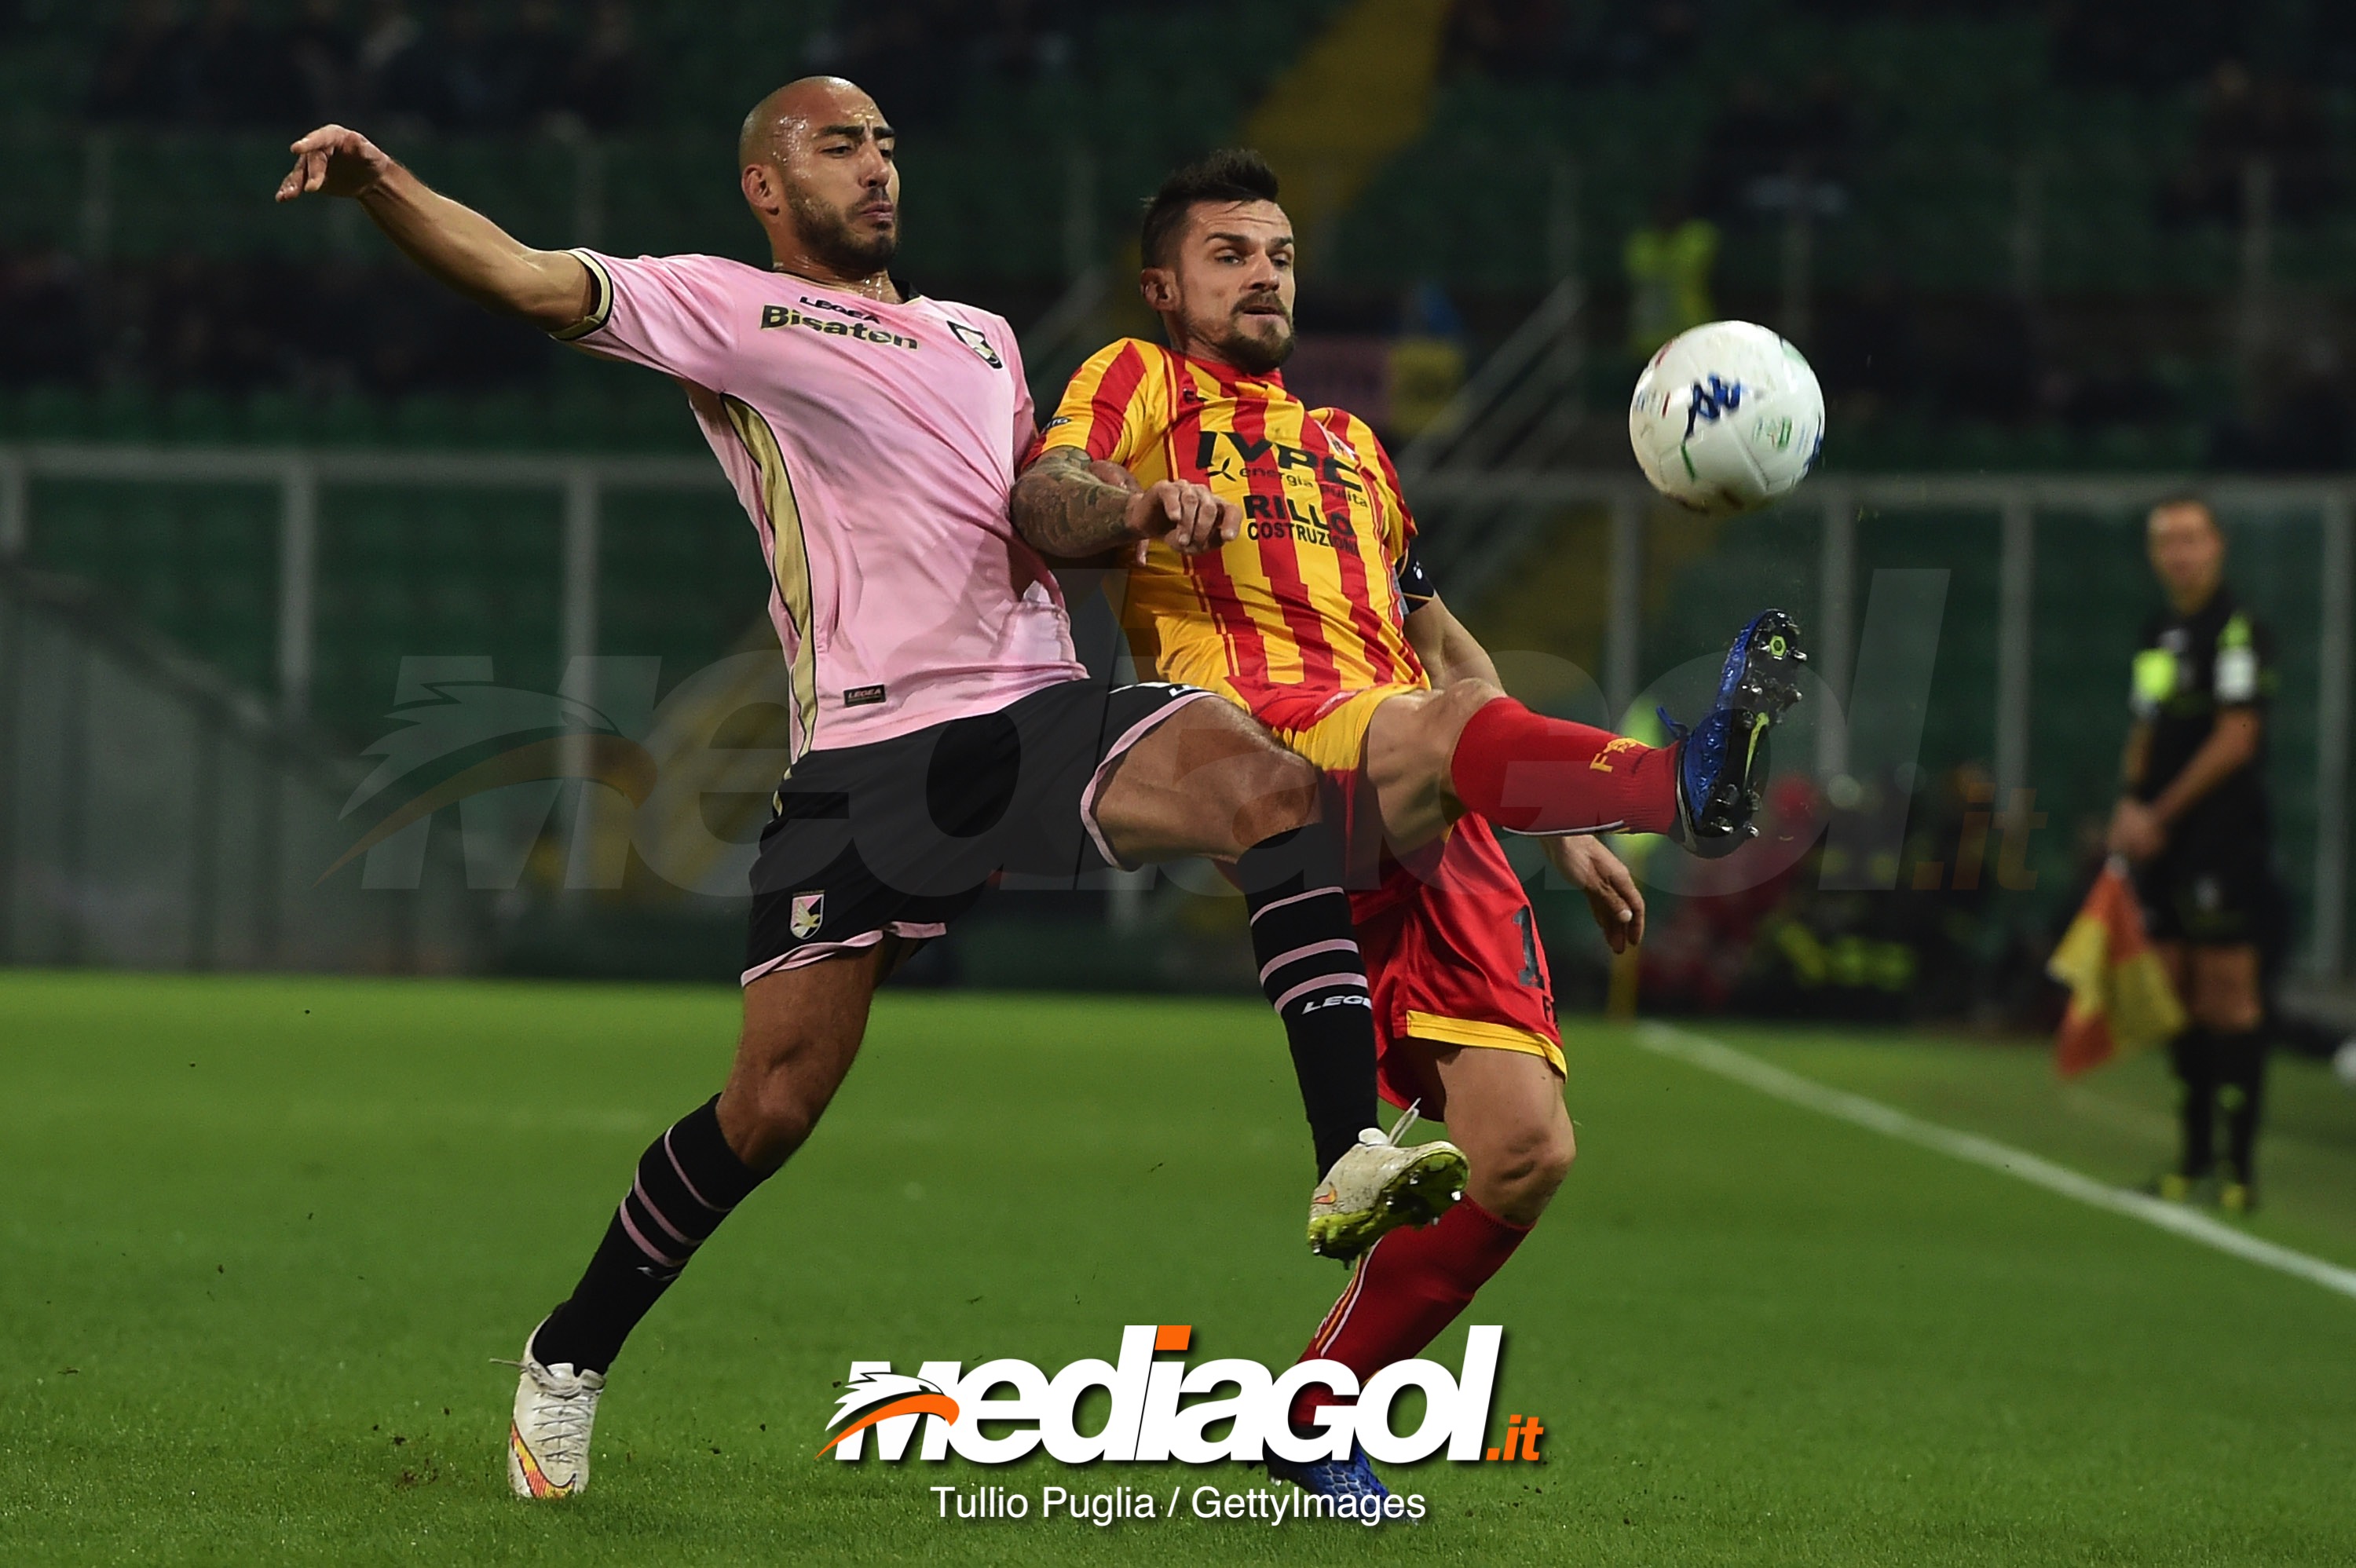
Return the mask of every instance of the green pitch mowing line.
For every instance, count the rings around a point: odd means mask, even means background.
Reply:
[[[1388,1477],[1432,1508],[1423,1525],[938,1521],[929,1485],[1248,1486],[1254,1474],[837,1463],[811,1458],[851,1358],[1067,1360],[1108,1354],[1124,1322],[1193,1324],[1195,1355],[1290,1360],[1342,1281],[1298,1243],[1309,1170],[1280,1034],[1258,1005],[904,995],[880,1005],[868,1053],[808,1151],[719,1232],[623,1357],[600,1421],[594,1489],[573,1506],[528,1507],[505,1496],[500,1446],[520,1335],[573,1277],[646,1140],[717,1082],[736,1014],[725,990],[15,975],[0,988],[0,1562],[650,1563],[1401,1562],[1677,1564],[2340,1563],[2356,1541],[2356,1302],[1635,1049],[1624,1033],[1582,1029],[1570,1049],[1583,1154],[1556,1211],[1473,1312],[1509,1329],[1495,1412],[1542,1420],[1545,1463],[1424,1467]]]

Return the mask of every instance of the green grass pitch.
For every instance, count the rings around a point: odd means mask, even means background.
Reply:
[[[2356,1301],[1638,1051],[1622,1030],[1580,1025],[1569,1046],[1582,1156],[1555,1211],[1473,1312],[1509,1333],[1496,1409],[1543,1420],[1546,1462],[1393,1469],[1433,1510],[1417,1528],[1290,1523],[942,1523],[926,1488],[945,1481],[1038,1487],[1076,1478],[1041,1459],[1006,1471],[812,1458],[850,1359],[1108,1356],[1123,1322],[1190,1322],[1197,1353],[1290,1360],[1342,1281],[1298,1244],[1309,1171],[1280,1040],[1261,1008],[1242,1003],[887,994],[858,1070],[807,1152],[717,1235],[624,1356],[599,1423],[595,1486],[573,1505],[530,1508],[505,1496],[500,1447],[520,1336],[570,1284],[647,1137],[716,1085],[735,1024],[733,994],[698,989],[7,974],[0,994],[0,1563],[1355,1563],[1750,1564],[2343,1563],[2356,1556]],[[2156,1075],[2124,1070],[2085,1113],[2020,1052],[1726,1031],[1790,1066],[2126,1178],[2165,1140]],[[2356,1138],[2319,1073],[2285,1076],[2286,1133],[2276,1238],[2356,1258],[2347,1210],[2290,1189],[2351,1186]],[[1110,1466],[1077,1474],[1086,1488],[1255,1479]]]

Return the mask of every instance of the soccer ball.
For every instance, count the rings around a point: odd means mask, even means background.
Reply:
[[[1816,378],[1799,350],[1767,328],[1740,321],[1719,321],[1689,329],[1659,349],[1635,385],[1629,413],[1630,437],[1636,459],[1653,487],[1685,507],[1710,517],[1726,517],[1753,509],[1789,494],[1804,479],[1821,449],[1825,408]]]

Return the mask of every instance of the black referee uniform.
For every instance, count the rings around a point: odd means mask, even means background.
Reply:
[[[2137,870],[2136,880],[2149,934],[2156,941],[2211,946],[2271,945],[2277,900],[2272,868],[2272,819],[2264,777],[2267,746],[2265,718],[2276,681],[2271,638],[2222,585],[2202,607],[2188,615],[2167,610],[2149,620],[2133,666],[2131,709],[2149,730],[2141,776],[2131,786],[2136,798],[2147,804],[2163,794],[2209,740],[2222,712],[2253,710],[2261,718],[2259,747],[2252,758],[2190,806],[2169,828],[2164,850]],[[2195,1023],[2171,1042],[2171,1057],[2183,1088],[2182,1176],[2198,1181],[2215,1167],[2214,1124],[2222,1104],[2228,1135],[2225,1180],[2249,1188],[2264,1077],[2265,1028],[2222,1036]]]

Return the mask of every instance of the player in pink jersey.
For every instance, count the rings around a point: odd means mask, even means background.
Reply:
[[[772,569],[771,613],[793,674],[794,755],[755,860],[742,1040],[723,1092],[655,1140],[573,1294],[527,1338],[509,1444],[510,1485],[527,1497],[569,1496],[585,1486],[594,1406],[619,1346],[720,1221],[804,1142],[856,1056],[874,987],[915,944],[942,933],[1001,870],[1070,878],[1113,866],[1199,855],[1232,861],[1245,892],[1262,976],[1285,1022],[1324,1169],[1376,1119],[1371,1008],[1349,915],[1338,815],[1323,808],[1318,774],[1236,709],[1192,688],[1158,683],[1108,689],[1085,677],[1048,562],[1010,527],[1007,494],[1034,428],[1012,332],[991,314],[906,294],[887,270],[897,239],[899,178],[891,128],[864,92],[834,79],[808,79],[774,92],[748,117],[739,148],[740,187],[772,247],[769,270],[712,256],[623,259],[530,247],[424,184],[355,131],[328,125],[299,140],[278,197],[348,196],[421,268],[470,297],[599,354],[657,369],[679,380],[760,535]],[[1125,538],[1199,552],[1233,536],[1238,510],[1198,485],[1172,482],[1127,502]],[[1410,1197],[1429,1219],[1463,1180],[1462,1156],[1425,1144],[1383,1201]]]

